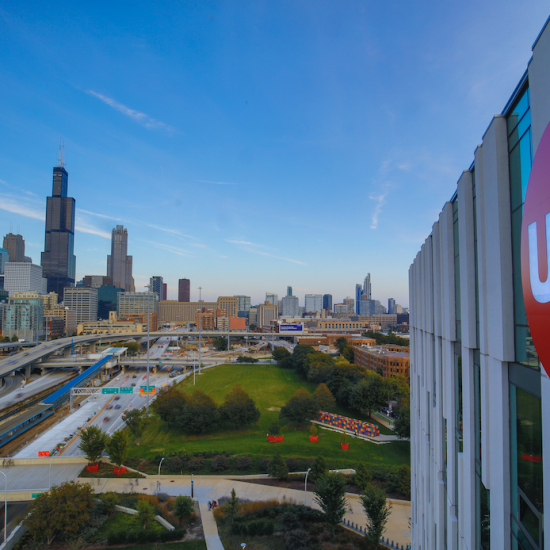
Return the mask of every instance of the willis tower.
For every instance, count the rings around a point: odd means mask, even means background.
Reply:
[[[47,197],[46,211],[45,250],[41,256],[41,263],[43,270],[43,275],[47,280],[47,292],[57,292],[60,301],[62,301],[65,287],[74,286],[75,278],[76,258],[74,254],[75,206],[75,199],[67,196],[68,188],[68,173],[64,166],[64,148],[62,154],[60,149],[58,166],[53,168],[53,188],[51,197]]]

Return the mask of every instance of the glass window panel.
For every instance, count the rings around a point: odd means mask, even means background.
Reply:
[[[512,111],[508,116],[508,133],[509,135],[523,117],[529,108],[530,106],[530,100],[529,89],[527,88],[525,92],[516,104]]]
[[[532,164],[531,151],[531,129],[521,138],[520,143],[521,171],[521,182],[522,204],[525,200],[525,196],[529,178]]]

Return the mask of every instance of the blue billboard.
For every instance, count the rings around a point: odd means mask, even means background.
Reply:
[[[279,332],[287,332],[291,331],[296,332],[303,332],[303,325],[289,324],[280,324],[279,327]]]

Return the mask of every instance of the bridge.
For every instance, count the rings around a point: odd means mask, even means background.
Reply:
[[[85,335],[60,339],[35,345],[28,343],[13,343],[23,347],[34,346],[26,351],[7,357],[0,362],[0,377],[3,385],[3,378],[20,370],[24,370],[25,378],[30,378],[31,369],[35,367],[58,368],[65,365],[50,363],[44,360],[55,354],[64,353],[66,357],[70,356],[71,349],[80,345],[89,345],[91,353],[95,352],[95,348],[98,342],[109,342],[147,339],[147,335],[143,333],[113,333],[105,334]],[[229,333],[230,338],[244,338],[250,340],[258,339],[272,341],[283,339],[294,338],[303,334],[253,333],[246,331],[235,331]],[[166,332],[157,331],[150,333],[150,339],[171,336],[182,338],[198,340],[200,334],[195,331],[180,331]],[[213,331],[202,331],[200,336],[204,339],[209,338],[226,337],[228,332]],[[314,334],[308,333],[308,336],[321,336],[321,334]],[[81,366],[82,360],[76,366]]]

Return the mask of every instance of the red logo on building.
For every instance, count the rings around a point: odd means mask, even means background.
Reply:
[[[550,377],[550,123],[546,129],[540,142],[537,151],[532,167],[525,198],[522,227],[521,256],[521,266],[523,293],[528,322],[534,345],[546,372]]]

